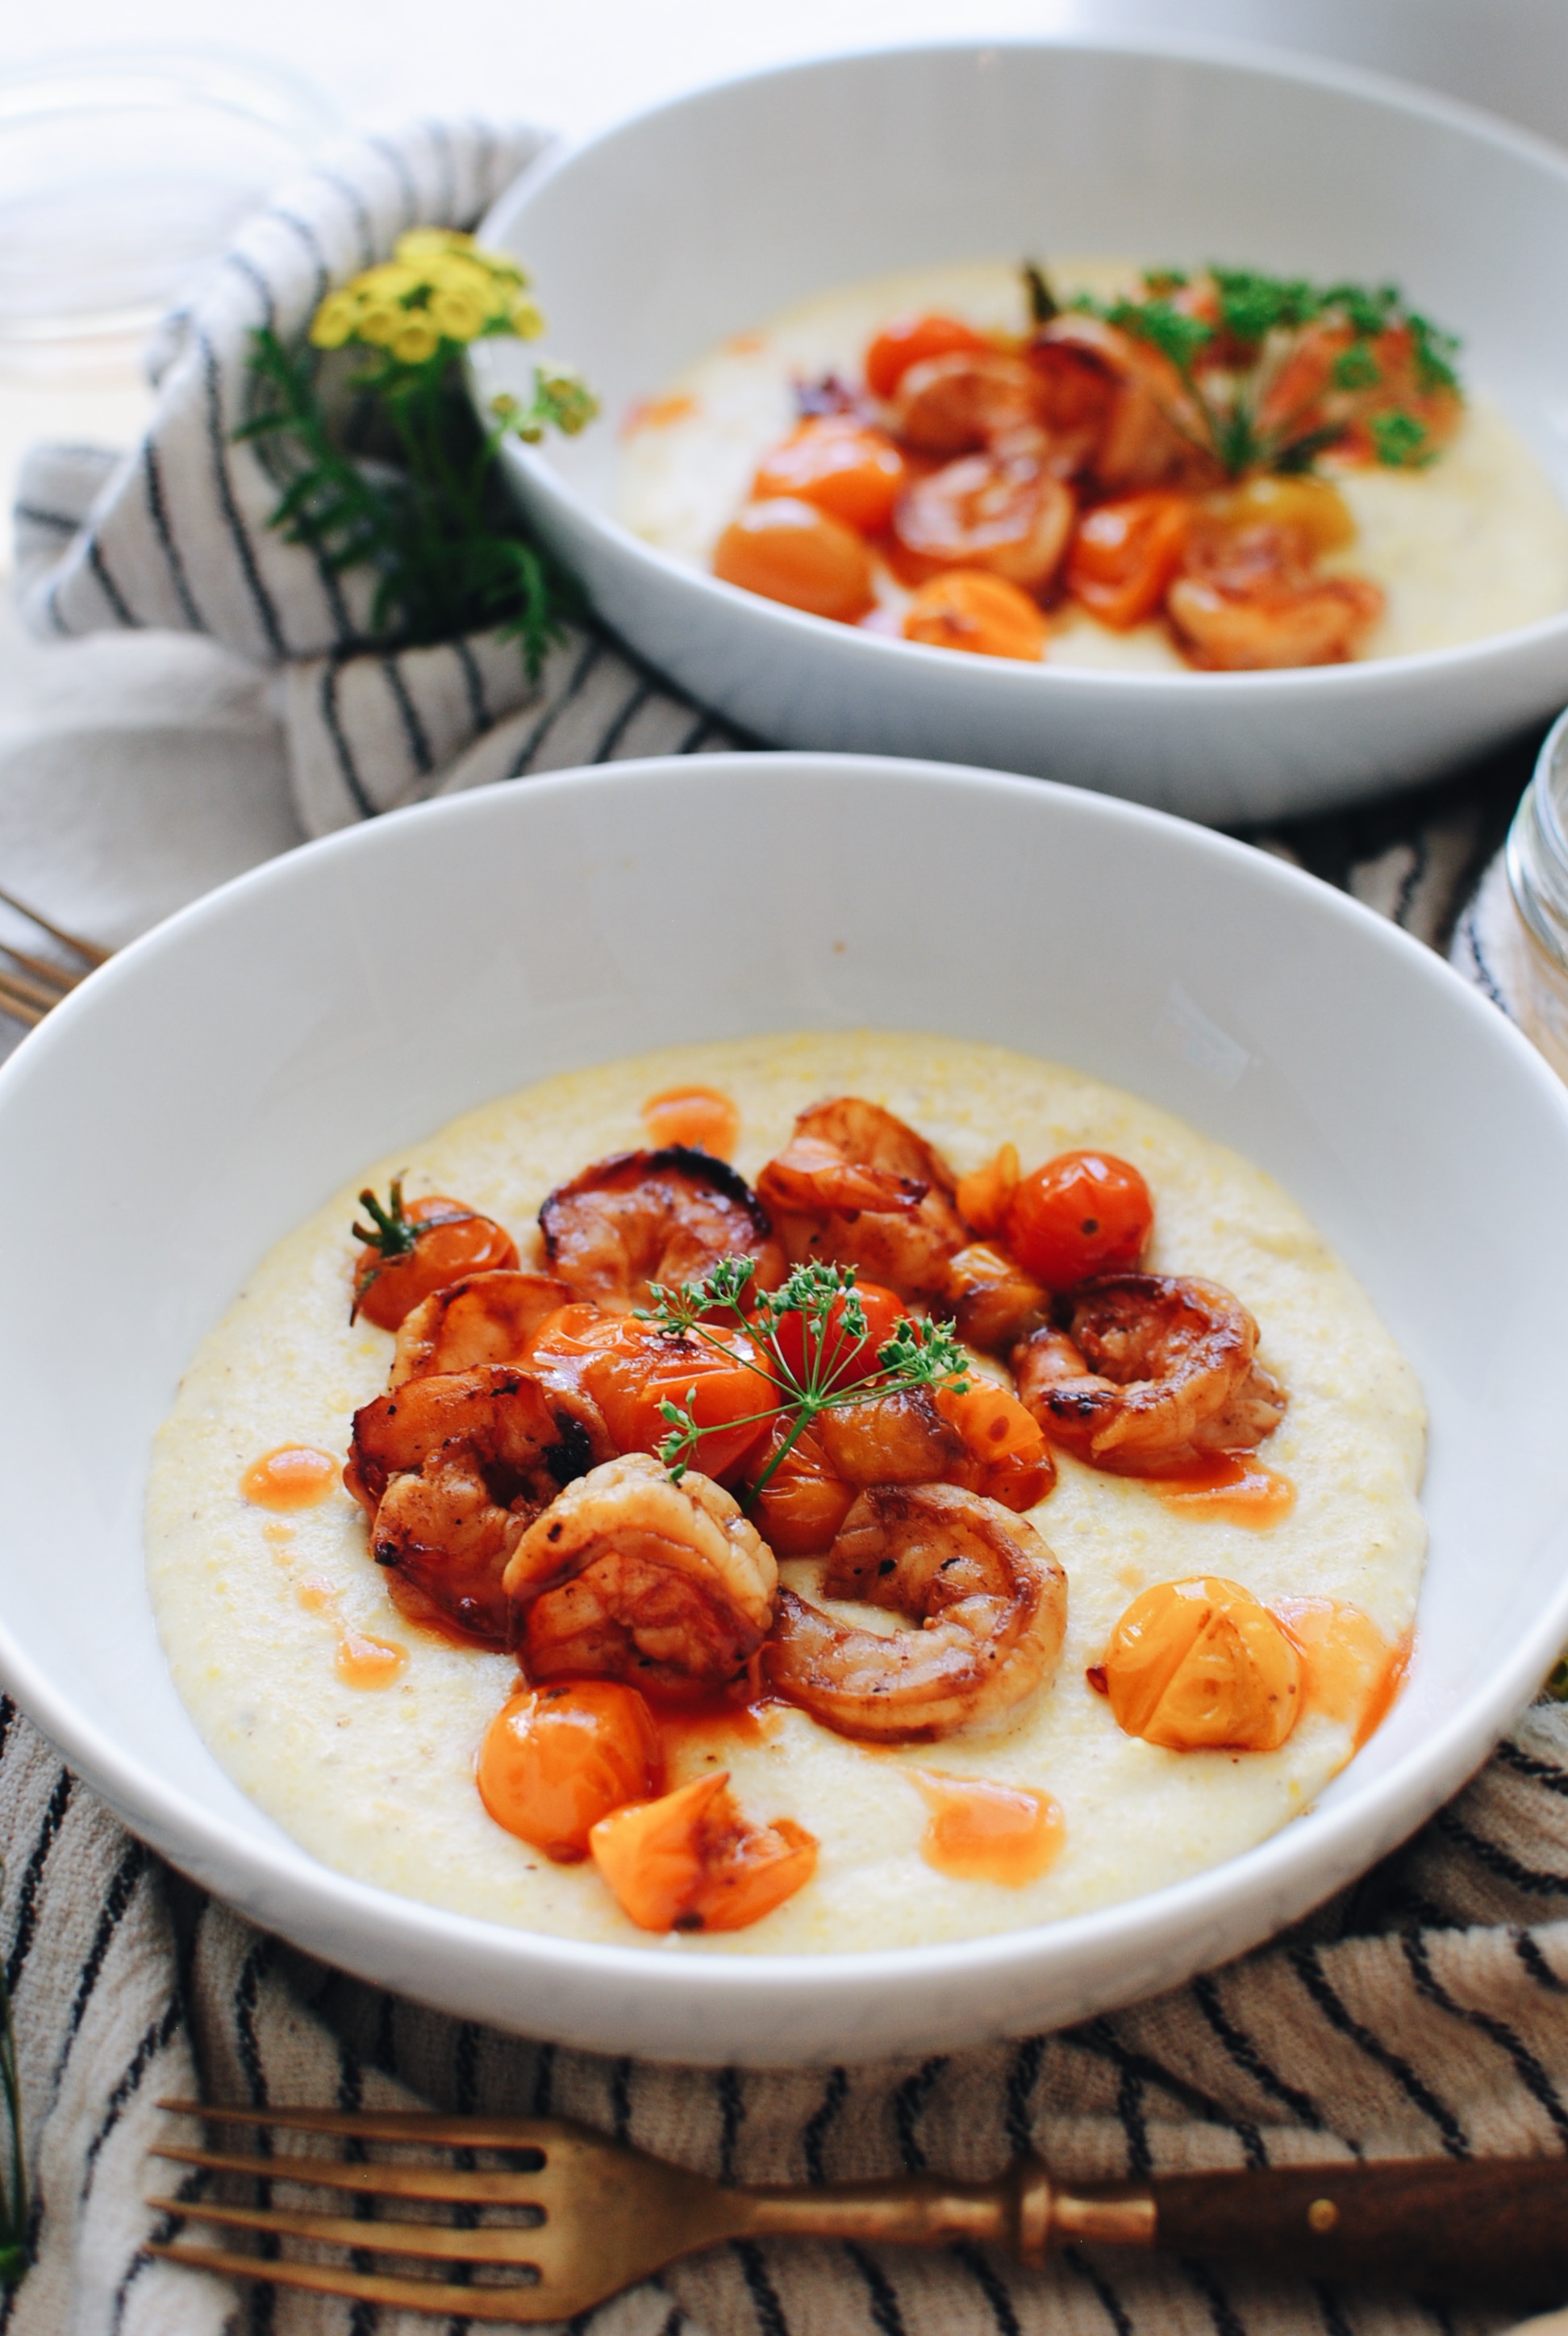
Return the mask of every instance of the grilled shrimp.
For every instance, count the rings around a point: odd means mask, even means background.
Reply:
[[[632,1454],[600,1465],[578,1480],[521,1536],[505,1571],[505,1591],[519,1613],[521,1651],[529,1678],[613,1676],[667,1695],[710,1693],[733,1682],[760,1646],[772,1619],[777,1573],[774,1556],[730,1495],[706,1477],[689,1470],[677,1485],[648,1455]]]
[[[503,1270],[472,1275],[432,1293],[406,1316],[397,1331],[389,1385],[394,1387],[412,1378],[465,1370],[485,1363],[519,1361],[526,1355],[534,1334],[550,1315],[572,1300],[566,1284],[545,1275]]]
[[[728,1164],[697,1149],[675,1146],[618,1154],[593,1164],[547,1197],[539,1217],[550,1262],[575,1296],[617,1314],[648,1304],[652,1282],[671,1285],[700,1278],[724,1257],[742,1255],[756,1260],[756,1288],[775,1288],[784,1276],[784,1256],[752,1190]]]
[[[1072,490],[1042,464],[1041,449],[1014,448],[963,455],[907,488],[894,509],[892,526],[901,570],[909,581],[954,568],[986,570],[1027,591],[1039,591],[1050,582],[1066,551],[1076,510]]]
[[[1052,1552],[1027,1521],[992,1501],[950,1485],[872,1486],[859,1494],[829,1554],[823,1591],[890,1609],[921,1626],[890,1635],[842,1624],[786,1589],[780,1592],[778,1618],[764,1654],[766,1675],[776,1691],[840,1734],[881,1742],[935,1740],[965,1728],[994,1724],[1052,1680],[1059,1660],[1066,1616],[1066,1578]]]
[[[903,374],[891,410],[890,426],[896,438],[924,453],[949,457],[993,446],[998,441],[1039,429],[1039,394],[1032,370],[1025,359],[995,349],[951,350],[914,364]]]
[[[907,1299],[937,1297],[946,1287],[949,1261],[969,1237],[954,1203],[955,1181],[938,1153],[890,1112],[860,1098],[842,1097],[815,1105],[800,1114],[789,1144],[758,1176],[758,1193],[793,1262],[820,1260],[849,1265]]]
[[[371,1545],[394,1601],[412,1620],[434,1623],[490,1647],[505,1648],[511,1640],[510,1611],[502,1582],[508,1556],[531,1520],[592,1463],[591,1440],[579,1419],[551,1403],[539,1381],[514,1366],[490,1365],[410,1381],[356,1411],[345,1483],[372,1519]]]
[[[1214,1453],[1252,1449],[1277,1427],[1289,1398],[1255,1358],[1258,1325],[1231,1292],[1213,1283],[1192,1278],[1127,1273],[1087,1282],[1072,1295],[1067,1333],[1042,1328],[1021,1343],[1011,1358],[1020,1398],[1054,1440],[1086,1464],[1118,1475],[1173,1476]]]
[[[1193,662],[1216,670],[1261,670],[1344,662],[1354,657],[1384,610],[1384,596],[1378,588],[1363,579],[1341,576],[1320,577],[1311,574],[1311,548],[1291,529],[1261,524],[1205,538],[1196,532],[1188,552],[1188,572],[1175,579],[1166,596],[1166,609]]]

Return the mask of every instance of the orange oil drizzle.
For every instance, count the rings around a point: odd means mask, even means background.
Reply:
[[[932,1812],[920,1843],[921,1856],[934,1868],[954,1879],[988,1881],[1016,1888],[1040,1878],[1052,1865],[1063,1847],[1066,1826],[1060,1807],[1049,1795],[984,1779],[960,1779],[917,1767],[908,1772]]]
[[[1231,1523],[1257,1530],[1267,1529],[1290,1514],[1297,1494],[1292,1480],[1258,1462],[1250,1453],[1221,1454],[1180,1476],[1145,1479],[1149,1490],[1175,1510],[1208,1521]]]
[[[1302,1708],[1317,1710],[1353,1729],[1353,1749],[1359,1750],[1388,1715],[1405,1682],[1412,1648],[1412,1633],[1407,1630],[1391,1645],[1366,1614],[1350,1604],[1318,1595],[1281,1600],[1273,1611],[1302,1659]]]
[[[336,1623],[339,1633],[335,1654],[335,1669],[344,1683],[361,1689],[376,1689],[389,1685],[407,1665],[407,1649],[361,1631],[342,1620],[333,1584],[318,1577],[310,1577],[300,1584],[296,1593],[298,1604],[307,1611],[326,1615]]]
[[[315,1505],[326,1499],[340,1480],[340,1462],[315,1447],[287,1445],[277,1447],[261,1457],[242,1476],[239,1489],[249,1503],[274,1510],[292,1510]]]
[[[664,427],[689,417],[697,412],[696,401],[688,394],[677,394],[655,399],[637,401],[629,409],[622,425],[622,435],[629,436],[644,429]]]
[[[648,1098],[641,1106],[641,1116],[651,1142],[657,1146],[684,1145],[701,1148],[720,1160],[731,1158],[739,1134],[740,1115],[732,1099],[721,1091],[703,1085],[688,1085],[666,1090]]]
[[[766,1703],[745,1703],[720,1698],[691,1704],[657,1703],[653,1708],[667,1778],[683,1782],[704,1767],[722,1765],[731,1746],[761,1744],[776,1732],[782,1719],[779,1707]]]

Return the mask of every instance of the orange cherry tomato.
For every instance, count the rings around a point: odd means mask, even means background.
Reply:
[[[1097,1669],[1118,1725],[1128,1734],[1169,1749],[1272,1750],[1287,1740],[1301,1710],[1301,1660],[1281,1621],[1240,1585],[1221,1577],[1202,1577],[1155,1585],[1132,1601],[1118,1623]]]
[[[904,457],[892,438],[845,414],[809,418],[765,458],[754,479],[753,496],[759,499],[798,497],[867,535],[884,530],[907,477]]]
[[[934,312],[901,317],[887,325],[870,343],[865,356],[865,380],[873,395],[885,401],[894,394],[905,372],[915,364],[955,350],[979,350],[992,346],[985,336],[970,326],[951,316]]]
[[[842,521],[800,497],[776,497],[745,506],[719,539],[713,560],[715,575],[745,590],[830,619],[856,623],[873,605],[872,560],[863,540]]]
[[[618,1681],[597,1679],[550,1684],[514,1694],[489,1725],[479,1753],[475,1776],[483,1804],[496,1822],[558,1863],[580,1863],[588,1856],[590,1829],[610,1811],[656,1794],[662,1780],[660,1745],[653,1716],[640,1693]]]
[[[660,1408],[667,1399],[685,1406],[689,1394],[694,1417],[706,1430],[690,1462],[705,1475],[718,1478],[746,1455],[765,1434],[776,1399],[758,1347],[741,1330],[709,1327],[729,1358],[707,1340],[672,1338],[631,1316],[613,1316],[586,1303],[575,1303],[546,1318],[531,1347],[531,1358],[543,1365],[558,1364],[575,1378],[598,1407],[617,1451],[655,1453],[672,1431]]]
[[[964,1395],[947,1386],[933,1391],[937,1409],[958,1428],[963,1439],[969,1464],[962,1475],[967,1488],[1019,1513],[1035,1505],[1053,1489],[1057,1471],[1041,1427],[1009,1388],[976,1376]]]
[[[896,1292],[875,1283],[857,1282],[855,1290],[867,1324],[863,1338],[851,1341],[843,1329],[843,1298],[834,1299],[820,1341],[803,1313],[790,1310],[780,1318],[774,1341],[780,1357],[798,1380],[804,1381],[809,1373],[820,1375],[820,1384],[842,1387],[864,1381],[879,1368],[878,1353],[909,1309]]]
[[[751,1519],[777,1557],[787,1558],[818,1554],[831,1548],[860,1488],[838,1475],[819,1438],[808,1428],[798,1436],[765,1486],[750,1502]],[[788,1429],[781,1421],[750,1461],[747,1475],[754,1486],[759,1482]]]
[[[981,570],[954,569],[932,579],[920,589],[905,614],[902,628],[905,638],[930,646],[1025,661],[1039,661],[1044,656],[1048,627],[1039,607],[1027,593],[1000,577]]]
[[[444,1195],[432,1195],[404,1204],[400,1181],[393,1182],[391,1207],[384,1210],[367,1192],[360,1201],[375,1221],[376,1240],[362,1246],[355,1260],[355,1299],[352,1318],[360,1315],[385,1329],[395,1330],[413,1309],[433,1292],[472,1274],[516,1269],[520,1260],[513,1240],[498,1222]]]
[[[1066,578],[1069,590],[1099,621],[1115,629],[1128,629],[1155,613],[1181,567],[1192,507],[1187,499],[1172,493],[1147,492],[1101,504],[1082,516],[1068,557]]]
[[[1153,1226],[1154,1202],[1145,1181],[1135,1166],[1113,1155],[1086,1150],[1062,1153],[1019,1181],[1008,1205],[1003,1229],[1007,1246],[1020,1264],[1054,1293],[1064,1291],[1094,1276],[1137,1268]]]
[[[728,1788],[727,1770],[701,1776],[660,1798],[618,1809],[593,1827],[589,1846],[601,1873],[631,1921],[649,1932],[735,1930],[752,1925],[801,1888],[815,1871],[818,1844],[806,1830],[787,1818],[762,1827],[746,1820]]]

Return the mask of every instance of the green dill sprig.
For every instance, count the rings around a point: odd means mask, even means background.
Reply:
[[[1281,377],[1300,336],[1317,325],[1339,326],[1352,336],[1329,368],[1330,390],[1360,402],[1359,415],[1378,462],[1391,468],[1423,468],[1437,453],[1429,424],[1398,399],[1397,383],[1388,384],[1388,403],[1378,408],[1375,395],[1386,384],[1377,344],[1393,331],[1406,334],[1417,394],[1459,393],[1456,338],[1404,304],[1396,286],[1314,285],[1304,278],[1213,267],[1198,280],[1174,268],[1145,270],[1140,294],[1105,303],[1082,294],[1072,306],[1147,343],[1169,361],[1190,396],[1193,411],[1168,416],[1183,435],[1213,456],[1231,478],[1262,472],[1302,473],[1343,436],[1351,416],[1328,420],[1312,402],[1265,428],[1260,419],[1270,386]],[[1194,281],[1210,291],[1206,303],[1191,301]]]
[[[877,1352],[878,1369],[866,1377],[846,1377],[869,1332],[853,1267],[818,1261],[796,1266],[775,1292],[755,1290],[755,1260],[738,1256],[721,1260],[705,1278],[671,1289],[654,1285],[652,1308],[637,1309],[638,1319],[653,1323],[668,1336],[706,1343],[734,1362],[734,1349],[709,1326],[726,1315],[757,1345],[775,1399],[753,1416],[756,1425],[782,1416],[788,1423],[785,1433],[748,1496],[754,1503],[803,1435],[824,1411],[920,1387],[950,1387],[957,1394],[969,1392],[968,1358],[950,1325],[901,1317]],[[658,1456],[678,1484],[706,1434],[751,1423],[727,1419],[710,1429],[696,1421],[693,1387],[682,1405],[666,1398],[659,1412],[671,1431],[658,1446]],[[780,1334],[790,1317],[799,1318],[799,1364],[784,1352]]]

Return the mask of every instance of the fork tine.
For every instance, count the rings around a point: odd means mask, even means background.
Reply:
[[[95,968],[104,963],[112,952],[62,928],[7,891],[0,887],[0,901],[82,958],[91,966]]]
[[[34,1027],[42,1021],[49,1008],[32,1003],[17,989],[14,988],[10,980],[0,971],[0,1011],[11,1017]]]
[[[164,2098],[156,2105],[170,2113],[187,2115],[209,2123],[249,2125],[350,2138],[419,2142],[461,2147],[543,2150],[569,2137],[572,2128],[561,2121],[545,2118],[451,2117],[432,2112],[335,2112],[297,2108],[257,2109],[211,2106]]]
[[[87,978],[84,972],[69,970],[50,960],[20,949],[9,942],[0,941],[0,951],[28,973],[35,976],[50,987],[58,995],[63,995]]]
[[[63,992],[57,988],[46,986],[24,973],[0,968],[0,976],[6,987],[23,999],[34,1005],[45,1012],[60,1001]]]
[[[290,2154],[269,2157],[235,2155],[164,2145],[151,2154],[172,2162],[276,2183],[287,2182],[354,2193],[469,2205],[528,2205],[535,2203],[527,2191],[539,2181],[536,2175],[496,2170],[464,2171],[451,2167],[349,2161]]]
[[[229,2205],[204,2197],[197,2201],[152,2197],[146,2202],[153,2208],[191,2221],[229,2225],[374,2253],[413,2255],[447,2262],[466,2262],[537,2270],[538,2227],[494,2225],[466,2229],[447,2224],[416,2223]]]
[[[543,2286],[482,2286],[420,2280],[268,2259],[228,2250],[178,2244],[148,2243],[148,2253],[208,2272],[417,2311],[437,2316],[461,2317],[472,2321],[532,2324],[561,2319],[561,2306]]]

